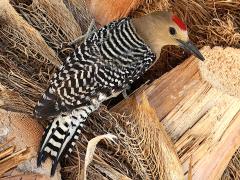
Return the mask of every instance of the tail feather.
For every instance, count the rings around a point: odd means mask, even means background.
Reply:
[[[74,116],[70,115],[64,116],[63,115],[59,115],[51,124],[51,125],[47,127],[43,136],[37,160],[37,165],[40,166],[42,162],[44,162],[49,155],[53,161],[52,163],[51,176],[53,176],[57,167],[57,165],[60,159],[67,151],[71,153],[73,147],[80,134],[81,123],[86,120],[84,119],[77,119],[72,117]]]

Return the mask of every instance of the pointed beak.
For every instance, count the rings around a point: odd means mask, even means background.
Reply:
[[[176,39],[179,43],[181,47],[187,50],[193,54],[195,56],[202,61],[206,60],[205,59],[198,49],[194,46],[192,42],[190,41],[185,42],[179,39]]]

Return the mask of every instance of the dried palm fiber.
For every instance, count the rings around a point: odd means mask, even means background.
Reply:
[[[106,134],[97,136],[91,139],[88,143],[85,156],[84,164],[84,168],[82,168],[82,173],[81,171],[82,179],[85,180],[87,179],[87,170],[89,165],[93,160],[93,156],[94,156],[97,144],[102,140],[108,140],[116,143],[114,139],[118,138],[116,136],[109,133]]]
[[[237,12],[237,8],[232,7],[234,8],[230,7],[233,6],[235,2],[232,2],[228,3],[233,5],[228,6],[234,10],[232,11],[230,12]],[[234,17],[234,21],[233,22],[234,28],[236,27],[235,24],[235,20],[237,20],[239,16],[238,15],[237,13],[232,17]],[[221,3],[225,5],[223,6],[222,4],[221,7],[224,7],[224,8],[222,8],[226,12],[225,10],[228,9],[230,9],[226,6],[227,2],[223,2]],[[174,55],[169,54],[168,57],[168,58],[172,58],[174,60],[175,60],[177,59],[172,57],[177,56],[175,55],[175,51],[173,51],[174,53]],[[186,11],[185,7],[189,7],[191,5],[187,4],[185,5],[187,6],[182,7],[184,13]],[[215,43],[223,43],[223,45],[226,45],[226,42],[224,41],[218,42],[220,41],[215,41]],[[172,68],[171,65],[173,64],[169,63],[165,66],[169,68],[168,69]],[[196,7],[198,3],[197,2],[199,1],[191,1],[188,3],[195,3]],[[209,44],[207,43],[211,44],[211,42],[208,42],[210,37],[209,37],[206,42],[205,40],[204,43]],[[217,14],[217,16],[215,17],[219,16],[221,19],[224,13],[222,13],[222,15]],[[217,13],[219,13],[222,11],[219,11],[220,8],[218,8]],[[206,22],[211,22],[211,18],[210,20],[206,20]],[[209,32],[207,31],[202,35],[207,35],[205,34]],[[91,171],[95,173],[93,174],[96,175],[96,171]],[[234,31],[235,33],[237,29],[235,29]],[[198,43],[202,42],[204,41],[199,41]],[[191,24],[194,25],[193,21]],[[201,38],[204,40],[204,39],[202,36]],[[180,53],[179,53],[180,55],[182,54]],[[181,57],[178,58],[181,59]],[[214,7],[213,5],[212,7]],[[226,9],[225,7],[227,7]],[[212,10],[214,11],[216,10]],[[222,32],[221,30],[220,32]],[[205,7],[204,8],[205,10]],[[189,12],[189,9],[188,10]],[[194,12],[195,14],[195,11]],[[216,14],[215,12],[214,13]],[[212,19],[212,16],[211,17]],[[192,34],[192,31],[191,32]]]
[[[34,173],[30,173],[26,174],[21,174],[17,175],[19,174],[16,175],[14,174],[10,176],[1,178],[1,180],[51,180],[49,176],[47,175],[42,175]]]
[[[240,34],[239,24],[240,26],[240,14],[239,16],[240,11],[238,7],[240,6],[240,2],[236,1],[206,1],[204,2],[200,1],[196,1],[196,3],[188,3],[185,1],[177,1],[174,5],[176,11],[184,18],[191,29],[191,38],[200,45],[209,45],[214,46],[218,45],[227,46],[239,47]],[[188,10],[183,12],[182,10],[187,7]]]
[[[1,158],[0,163],[0,177],[5,176],[9,177],[13,175],[13,171],[3,175],[4,171],[9,170],[17,165],[17,168],[14,174],[22,174],[27,172],[31,172],[44,175],[49,175],[51,167],[51,160],[46,161],[41,168],[37,168],[36,161],[37,152],[40,141],[43,131],[42,126],[25,114],[11,112],[3,110],[0,110],[0,145],[7,141],[14,139],[10,143],[12,147],[15,147],[15,152],[18,152],[27,148],[27,151],[22,154],[17,155],[4,161]],[[61,177],[60,173],[60,169],[58,166],[57,172],[53,179],[58,179]],[[5,148],[4,146],[1,146],[0,149]]]
[[[44,58],[48,58],[51,63],[57,65],[59,64],[59,61],[55,54],[46,44],[43,40],[38,31],[37,31],[33,28],[21,17],[18,14],[10,4],[8,0],[2,0],[0,9],[1,33],[1,49],[10,44],[11,45],[16,49],[20,50],[19,51],[28,55],[27,53],[32,53],[30,54],[37,56],[38,54],[36,53],[41,53],[43,57]],[[28,50],[29,49],[24,48],[24,45],[27,46],[33,47],[32,48]],[[23,45],[19,44],[13,43],[15,42],[21,42],[24,44]],[[39,62],[45,62],[40,58],[39,58]]]
[[[240,179],[240,149],[238,149],[233,156],[229,164],[228,163],[228,167],[225,170],[223,176],[222,175],[221,180],[229,180],[233,179],[236,180]]]
[[[56,51],[63,61],[69,53],[65,47],[63,49],[63,43],[70,42],[78,37],[82,35],[81,30],[78,24],[71,13],[67,8],[63,2],[63,0],[34,0],[29,3],[25,3],[20,0],[12,0],[12,3],[17,11],[25,18],[28,23],[38,30],[48,45]]]
[[[125,167],[125,165],[121,164],[117,159],[113,158],[111,159],[113,160],[112,164],[115,164],[116,168],[106,163],[100,156],[96,155],[94,157],[94,162],[93,164],[92,162],[90,167],[88,167],[87,174],[87,178],[90,179],[120,179],[129,180],[128,176],[127,176],[123,173],[122,172],[118,167],[124,168],[124,172],[128,172],[132,170],[127,168],[129,168],[130,167]],[[66,162],[64,164],[64,168],[62,168],[62,174],[64,179],[70,179],[68,180],[75,179],[81,179],[84,162],[85,155],[87,143],[88,143],[88,139],[84,136],[83,136],[80,141],[77,142],[76,151],[74,151],[70,158],[68,158]],[[109,159],[111,156],[108,149],[106,153],[110,154],[108,156]],[[109,145],[110,148],[113,145]]]
[[[239,49],[235,49],[227,47],[223,51],[221,47],[216,47],[212,49],[211,50],[211,54],[206,54],[205,57],[206,59],[210,59],[212,60],[207,60],[204,64],[200,64],[199,67],[201,72],[202,78],[211,83],[212,86],[230,95],[240,98],[240,61],[239,56],[240,58],[240,53]]]
[[[110,133],[118,137],[117,144],[102,143],[97,149],[97,156],[95,157],[88,170],[88,174],[92,174],[94,171],[99,173],[101,175],[104,168],[101,169],[98,161],[102,161],[115,169],[123,175],[133,179],[183,179],[183,172],[179,161],[172,144],[158,120],[154,110],[150,106],[147,101],[143,96],[143,101],[139,104],[133,101],[129,104],[136,110],[132,115],[131,112],[125,112],[129,115],[123,115],[112,112],[111,113],[104,108],[101,109],[92,115],[85,129],[84,135],[91,138],[101,134]],[[78,168],[82,169],[86,143],[88,141],[86,137],[82,137],[79,141],[77,150],[74,153],[67,166],[63,169],[65,176],[71,179],[75,178],[77,174],[72,174],[74,177],[68,175],[75,167],[75,172]],[[107,178],[113,179],[114,173],[107,174]],[[80,158],[76,155],[80,150]]]
[[[28,113],[31,114],[32,112],[32,108],[35,104],[35,102],[31,99],[25,96],[24,98],[20,96],[21,95],[13,90],[8,89],[0,84],[0,105],[1,109],[4,109],[10,111],[15,111],[24,113]],[[1,69],[2,71],[2,68]]]
[[[202,52],[206,59],[204,63],[198,64],[196,59],[192,57],[182,64],[152,83],[136,93],[132,98],[123,101],[114,108],[118,111],[132,108],[129,104],[133,99],[141,99],[142,92],[147,95],[150,103],[156,110],[158,118],[164,125],[167,131],[174,143],[183,166],[185,176],[188,173],[190,160],[192,158],[192,167],[193,179],[219,179],[235,151],[240,145],[240,101],[239,94],[240,78],[239,49],[214,47],[212,50],[210,47],[203,47]],[[212,84],[213,79],[217,79],[219,84]],[[209,72],[212,73],[210,78]],[[228,71],[232,68],[232,72]]]
[[[84,35],[87,32],[88,28],[89,24],[90,26],[91,21],[93,18],[87,7],[86,0],[63,0],[64,3],[69,10],[73,15],[75,19],[79,25]]]
[[[1,23],[0,28],[0,76],[1,84],[9,90],[14,90],[14,93],[19,94],[21,98],[19,100],[20,104],[25,104],[25,108],[30,109],[33,105],[33,101],[36,101],[41,93],[46,87],[46,85],[50,78],[51,74],[54,70],[55,66],[60,64],[60,61],[53,50],[50,48],[48,46],[41,36],[38,31],[31,26],[21,17],[19,15],[7,0],[2,0],[0,8],[0,19]],[[11,99],[9,99],[8,105],[10,105],[8,108],[16,109],[22,108],[17,106],[11,106]],[[4,96],[1,93],[0,96]],[[4,101],[7,101],[6,97]]]

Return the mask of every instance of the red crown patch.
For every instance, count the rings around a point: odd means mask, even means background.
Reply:
[[[173,21],[178,25],[180,29],[184,30],[188,29],[187,28],[185,24],[180,18],[175,15],[173,15],[172,18]]]

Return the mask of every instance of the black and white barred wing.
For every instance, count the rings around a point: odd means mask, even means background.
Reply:
[[[49,155],[53,161],[51,172],[51,176],[54,174],[59,160],[63,156],[68,152],[71,152],[76,140],[77,140],[84,122],[87,118],[90,113],[96,110],[102,101],[106,100],[108,96],[111,96],[114,84],[114,78],[108,76],[112,74],[111,74],[105,72],[110,71],[110,67],[102,66],[98,64],[97,67],[98,71],[96,69],[89,74],[90,71],[96,67],[92,66],[85,67],[85,69],[81,71],[77,71],[69,76],[65,76],[63,80],[58,84],[58,77],[55,81],[54,78],[50,87],[50,95],[45,95],[45,97],[41,103],[45,103],[51,100],[49,98],[52,94],[54,84],[56,88],[54,90],[60,100],[62,106],[65,107],[71,108],[71,111],[68,110],[66,113],[62,113],[56,117],[50,125],[46,129],[43,137],[38,155],[37,162],[38,166],[45,161]],[[65,71],[66,67],[61,70],[62,71],[58,74],[59,78],[64,76],[64,75],[60,73]],[[78,83],[73,85],[74,89],[72,89],[73,83]],[[50,108],[47,106],[42,106],[45,108]]]
[[[97,84],[95,80],[96,75],[95,66],[82,66],[77,68],[76,65],[79,62],[75,62],[69,65],[65,65],[53,78],[50,86],[39,102],[36,108],[35,113],[42,117],[57,114],[57,116],[49,125],[45,130],[41,143],[38,155],[37,162],[39,167],[43,161],[44,162],[49,155],[53,161],[52,165],[51,174],[52,176],[54,174],[59,160],[63,156],[68,152],[71,153],[73,147],[80,134],[84,121],[87,119],[88,115],[96,109],[96,106],[92,104],[92,100],[96,96],[96,92]]]
[[[45,118],[49,117],[56,116],[61,112],[65,112],[70,111],[74,108],[89,104],[92,97],[94,96],[97,86],[95,79],[96,69],[96,65],[87,66],[83,66],[80,62],[74,62],[73,64],[69,64],[62,67],[59,72],[55,73],[50,85],[41,98],[35,108],[34,115],[39,118]]]

